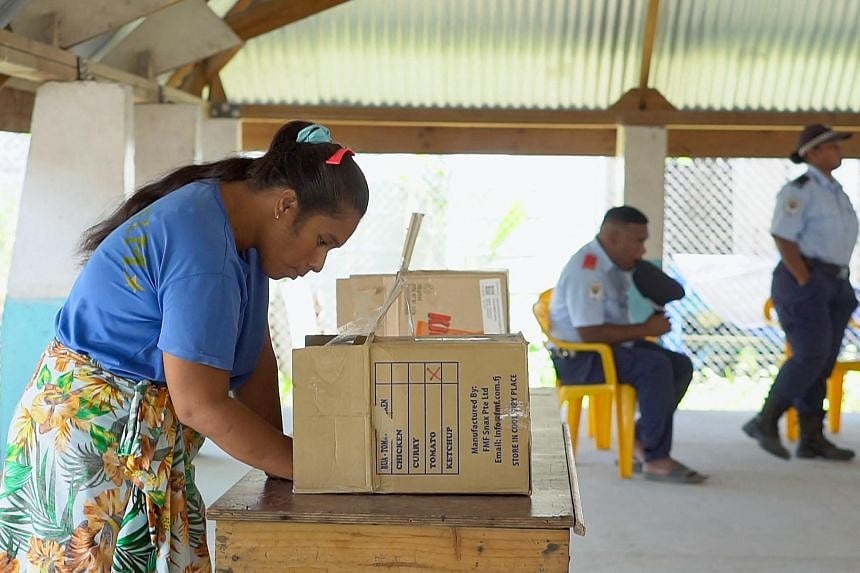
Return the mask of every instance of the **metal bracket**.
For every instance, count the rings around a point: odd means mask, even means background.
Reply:
[[[217,118],[240,118],[240,109],[238,105],[227,102],[216,103],[209,106],[210,112],[210,117]]]
[[[88,64],[86,59],[82,57],[77,57],[77,77],[78,81],[86,81],[93,80],[96,78],[94,76],[89,70]]]

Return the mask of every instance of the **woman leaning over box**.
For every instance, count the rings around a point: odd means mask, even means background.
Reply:
[[[185,166],[136,192],[112,216],[87,231],[82,250],[88,259],[56,319],[56,338],[45,351],[19,403],[11,425],[0,497],[0,571],[210,571],[203,503],[194,482],[193,458],[206,436],[237,459],[279,477],[292,478],[292,440],[282,433],[275,358],[267,326],[268,280],[321,271],[328,251],[347,242],[368,207],[368,186],[349,149],[333,143],[325,126],[293,121],[279,129],[268,152],[261,159],[232,158],[210,164]]]

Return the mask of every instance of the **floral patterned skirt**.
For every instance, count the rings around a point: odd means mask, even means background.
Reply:
[[[11,424],[0,491],[0,572],[203,572],[211,570],[206,539],[205,509],[194,479],[193,459],[203,442],[203,436],[178,422],[166,388],[145,381],[139,383],[111,374],[88,358],[54,341],[46,349],[20,401]]]

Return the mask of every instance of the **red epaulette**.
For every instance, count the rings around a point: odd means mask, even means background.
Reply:
[[[583,259],[582,268],[591,270],[595,270],[597,266],[598,261],[597,256],[591,253],[587,253]]]

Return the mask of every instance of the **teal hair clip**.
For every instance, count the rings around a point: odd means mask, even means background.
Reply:
[[[322,125],[318,124],[312,124],[303,128],[298,132],[296,140],[299,143],[332,143],[333,141],[329,129]]]

